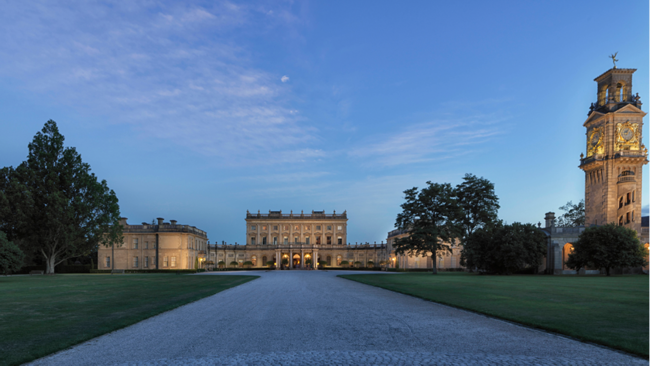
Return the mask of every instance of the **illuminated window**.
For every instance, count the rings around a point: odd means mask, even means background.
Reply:
[[[262,226],[262,230],[266,231],[267,230],[267,226]]]
[[[304,230],[309,231],[310,229],[310,225],[305,225],[304,228]]]
[[[253,266],[257,266],[257,258],[256,256],[252,256],[251,259],[252,264]]]
[[[338,225],[337,228],[337,230],[342,230],[342,225]]]
[[[173,256],[171,258],[171,267],[176,267],[176,258],[177,257]]]
[[[342,261],[342,256],[340,255],[339,254],[336,258],[336,262],[337,266],[340,266]]]
[[[295,225],[294,227],[294,231],[299,231],[300,230],[299,225]]]
[[[139,265],[138,258],[136,255],[134,258],[133,256],[133,266],[134,268],[138,268]]]

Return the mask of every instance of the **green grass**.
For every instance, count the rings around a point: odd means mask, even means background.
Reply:
[[[133,275],[73,275],[0,277],[0,365],[13,365],[30,361],[112,331],[122,328],[158,314],[252,280],[256,276],[201,276],[154,274],[137,274]]]
[[[550,331],[629,352],[647,358],[649,349],[649,305],[648,276],[638,275],[605,277],[599,276],[486,276],[464,273],[441,273],[435,276],[427,272],[389,275],[344,275],[340,277],[402,293]]]

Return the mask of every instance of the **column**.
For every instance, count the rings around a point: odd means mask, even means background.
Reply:
[[[276,270],[279,270],[281,264],[280,261],[280,255],[279,251],[276,250]]]
[[[300,268],[302,269],[306,268],[304,266],[304,260],[305,262],[304,255],[304,251],[305,250],[301,249],[301,259]]]
[[[293,253],[290,245],[289,254],[289,270],[294,269],[292,268],[293,266]]]
[[[318,259],[318,252],[316,249],[313,253],[312,264],[314,269],[317,270],[318,266],[317,267]]]

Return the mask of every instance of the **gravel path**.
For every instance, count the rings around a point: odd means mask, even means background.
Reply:
[[[385,365],[648,365],[648,361],[606,349],[430,302],[336,277],[343,271],[258,271],[249,273],[262,276],[258,279],[146,320],[129,327],[94,339],[67,350],[35,361],[34,365],[259,365],[265,364],[288,365]]]

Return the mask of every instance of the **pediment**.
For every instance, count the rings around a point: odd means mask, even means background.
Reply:
[[[588,127],[586,126],[588,125],[604,116],[604,114],[600,112],[594,111],[588,116],[588,117],[584,123],[583,124],[584,127]]]
[[[614,113],[619,114],[640,113],[644,116],[647,114],[637,107],[631,104],[628,104],[613,112]]]

